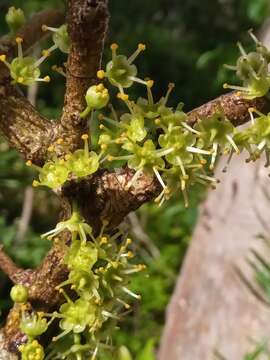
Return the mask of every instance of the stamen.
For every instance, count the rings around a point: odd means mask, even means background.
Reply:
[[[163,189],[167,188],[166,187],[165,183],[164,183],[162,178],[157,169],[155,168],[157,167],[153,167],[153,170],[157,178]]]
[[[254,41],[257,45],[262,43],[257,39],[257,38],[253,32],[253,29],[249,29],[248,32],[248,33],[250,36]]]
[[[133,297],[139,300],[141,300],[141,295],[136,294],[127,288],[128,287],[122,286],[121,288],[124,292]]]
[[[118,48],[118,44],[114,43],[112,45],[111,43],[112,57],[113,61],[114,61],[117,55],[116,56],[116,51]]]
[[[23,40],[21,37],[17,37],[16,40],[16,42],[18,46],[18,56],[19,58],[23,58],[22,44]]]
[[[252,107],[248,109],[248,110],[251,120],[252,125],[254,125],[255,121],[253,114],[254,111],[255,113],[255,109]]]
[[[53,65],[52,68],[52,70],[57,72],[63,76],[66,77],[66,73],[65,73],[63,68],[60,66],[58,67],[57,65]]]
[[[229,142],[232,146],[238,155],[239,153],[240,155],[240,151],[239,149],[233,140],[231,136],[227,134],[226,137]]]
[[[175,152],[175,148],[173,147],[166,149],[159,149],[155,151],[157,152],[155,152],[158,157],[162,157],[167,155],[173,152],[174,150]]]
[[[200,178],[204,180],[216,183],[219,183],[219,180],[213,177],[212,177],[205,175],[199,174],[195,174],[195,176]]]
[[[44,31],[44,32],[48,30],[54,32],[56,32],[60,29],[52,27],[48,27],[47,25],[43,24],[42,27],[42,31]]]
[[[237,45],[239,49],[241,54],[245,57],[247,56],[247,54],[242,45],[240,42],[237,42]]]
[[[227,69],[235,71],[237,70],[237,67],[235,66],[230,65],[226,64],[224,64],[224,67]]]
[[[128,78],[133,81],[147,86],[147,82],[137,77],[133,76],[129,76]]]
[[[146,81],[147,85],[146,84],[147,88],[147,93],[149,105],[152,106],[154,103],[154,101],[152,92],[151,88],[153,87],[154,81],[152,80],[148,80]]]
[[[34,65],[35,67],[39,67],[41,63],[45,61],[50,55],[52,51],[54,51],[57,47],[57,45],[54,45],[48,49],[46,49],[42,51],[42,55],[41,58],[36,61]]]
[[[127,303],[119,298],[116,298],[116,301],[123,305],[125,308],[126,309],[130,309],[131,306]]]
[[[250,90],[246,87],[231,85],[230,85],[226,83],[224,85],[223,83],[223,88],[225,89],[229,89],[236,90],[240,91],[240,94],[237,95],[241,95],[241,93],[242,91],[246,93]]]
[[[143,44],[138,44],[138,48],[135,51],[128,59],[128,63],[131,64],[136,58],[140,53],[146,49],[146,46]]]
[[[98,347],[97,345],[92,355],[91,360],[95,360],[98,352]]]
[[[105,120],[112,125],[117,127],[121,129],[123,129],[123,127],[118,121],[110,119],[111,118],[106,117],[101,114],[100,113],[99,119],[101,120]]]
[[[58,341],[59,339],[67,335],[71,330],[72,329],[68,329],[62,332],[62,333],[57,336],[53,337],[52,340],[54,342]]]
[[[168,89],[163,101],[163,105],[166,105],[170,94],[175,86],[175,84],[173,83],[169,83],[168,85]]]
[[[209,167],[212,171],[213,170],[217,155],[218,148],[218,144],[216,143],[214,143],[213,146],[213,153],[211,158],[211,162]]]
[[[186,181],[188,177],[187,175],[182,161],[180,157],[181,156],[177,156],[176,158],[179,166],[180,166],[181,171],[183,176]]]
[[[186,147],[186,149],[188,152],[200,154],[207,155],[212,155],[212,151],[210,151],[202,149],[197,148],[195,147],[190,146]]]
[[[202,135],[200,134],[202,133],[196,130],[190,126],[185,122],[182,122],[181,125],[191,132],[198,135]]]
[[[107,317],[119,320],[119,317],[113,314],[112,313],[105,310],[103,310],[102,313],[105,317]]]
[[[128,183],[125,188],[125,190],[129,190],[129,189],[136,181],[140,176],[143,170],[142,169],[141,167],[140,169],[138,169],[132,178]]]
[[[262,140],[264,141],[261,141],[257,147],[259,151],[260,150],[261,151],[264,147],[266,144],[266,140]]]
[[[83,134],[81,137],[81,138],[84,142],[84,153],[86,157],[89,155],[89,151],[88,138],[89,138],[88,134]]]
[[[184,200],[184,204],[185,208],[188,208],[189,206],[189,202],[187,193],[186,188],[182,188],[182,190],[181,188]]]

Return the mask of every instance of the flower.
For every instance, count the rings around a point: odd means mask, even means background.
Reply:
[[[50,55],[50,50],[43,50],[42,55],[39,59],[29,56],[23,57],[22,44],[23,40],[21,37],[17,37],[16,42],[18,46],[18,57],[14,58],[10,64],[6,59],[6,55],[0,55],[0,59],[9,69],[11,78],[16,82],[23,85],[30,85],[36,81],[49,82],[51,77],[47,76],[40,78],[40,71],[39,67],[42,62]]]

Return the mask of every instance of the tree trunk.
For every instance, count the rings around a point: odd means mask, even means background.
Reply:
[[[241,360],[243,356],[252,346],[249,339],[263,340],[270,332],[270,312],[268,307],[257,299],[249,289],[241,281],[235,270],[236,264],[248,278],[252,278],[252,272],[246,260],[251,248],[256,248],[262,253],[266,252],[265,244],[255,236],[269,231],[268,224],[268,216],[270,208],[268,170],[264,168],[263,161],[259,161],[255,164],[246,164],[243,157],[235,157],[229,166],[228,174],[222,173],[225,158],[219,164],[216,174],[221,181],[216,190],[211,192],[201,208],[199,220],[189,249],[173,296],[167,311],[167,320],[159,355],[159,360],[190,360],[213,359],[215,348],[228,360]]]

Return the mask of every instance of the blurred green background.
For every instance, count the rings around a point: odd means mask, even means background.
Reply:
[[[222,85],[224,81],[231,82],[233,75],[224,69],[223,63],[232,64],[239,54],[235,43],[238,39],[248,47],[251,43],[246,31],[252,27],[256,33],[270,13],[270,0],[153,0],[149,1],[141,0],[128,1],[124,0],[110,0],[111,21],[104,56],[104,64],[110,55],[109,46],[110,42],[117,42],[120,46],[120,51],[126,54],[133,52],[139,42],[146,42],[147,50],[136,62],[142,77],[149,76],[155,80],[154,93],[158,97],[165,93],[168,82],[176,82],[176,88],[170,99],[171,105],[175,105],[182,100],[187,111],[218,95],[223,92]],[[165,310],[171,294],[196,221],[198,205],[205,195],[201,188],[195,188],[190,196],[190,208],[185,210],[180,195],[160,208],[153,204],[144,205],[136,214],[131,214],[128,219],[136,242],[139,259],[148,265],[148,271],[135,277],[132,288],[142,294],[142,302],[135,305],[134,310],[128,317],[115,336],[115,343],[126,344],[138,360],[152,360],[152,348],[158,344],[165,317]],[[23,267],[34,267],[38,265],[50,246],[50,242],[40,239],[39,235],[53,227],[57,221],[58,202],[54,196],[45,190],[39,189],[33,193],[31,186],[33,175],[14,151],[10,149],[4,139],[0,139],[0,241],[13,259]],[[37,106],[42,113],[54,119],[60,114],[64,92],[64,78],[57,74],[52,74],[50,68],[54,63],[61,64],[65,59],[62,55],[56,52],[43,67],[44,74],[50,73],[52,83],[38,87]],[[27,0],[22,7],[28,17],[36,11],[52,6],[63,6],[62,2],[54,0]],[[0,308],[2,312],[2,322],[10,305],[9,298],[10,281],[0,272]],[[1,0],[0,9],[0,33],[4,35],[7,30],[4,18],[9,6],[21,7],[23,1],[13,1]],[[49,46],[49,42],[42,42],[41,48]]]

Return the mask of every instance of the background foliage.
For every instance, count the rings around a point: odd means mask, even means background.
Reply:
[[[185,110],[189,110],[222,93],[222,84],[225,80],[232,84],[231,74],[222,67],[223,63],[233,63],[238,53],[235,44],[238,39],[248,45],[249,40],[246,31],[250,28],[258,29],[269,14],[270,4],[268,0],[182,0],[127,1],[123,0],[110,1],[111,21],[107,45],[113,41],[118,42],[123,53],[130,54],[139,42],[147,43],[147,50],[138,60],[138,66],[144,75],[155,79],[154,93],[159,96],[165,92],[168,82],[176,82],[176,88],[170,101],[176,104],[181,100],[186,104]],[[170,296],[196,221],[198,203],[204,196],[200,187],[192,192],[190,208],[185,211],[181,197],[175,198],[161,208],[151,204],[146,205],[138,211],[136,217],[132,216],[127,220],[132,224],[139,255],[148,266],[148,271],[137,276],[132,286],[134,290],[142,294],[142,302],[135,305],[134,310],[116,334],[116,343],[127,345],[138,360],[153,360],[152,349],[158,343],[164,321],[164,312]],[[58,205],[54,196],[43,190],[37,189],[35,193],[31,221],[26,234],[22,239],[18,235],[20,218],[25,197],[25,188],[31,184],[32,174],[13,150],[9,149],[5,141],[1,138],[0,147],[0,226],[1,242],[15,261],[24,267],[36,267],[50,246],[49,242],[40,239],[39,234],[55,226]],[[39,88],[37,103],[39,110],[53,119],[60,113],[63,100],[64,84],[63,78],[54,73],[52,83]],[[34,12],[50,6],[62,5],[61,0],[28,0],[23,7],[28,17]],[[0,306],[3,318],[9,306],[9,290],[11,285],[6,277],[0,273]],[[18,0],[11,1],[2,0],[0,6],[0,33],[4,34],[7,30],[4,20],[5,13],[10,5],[21,6],[22,2]],[[44,73],[50,73],[50,66],[54,63],[60,64],[63,60],[58,51],[44,68]],[[110,54],[106,48],[105,59]]]

